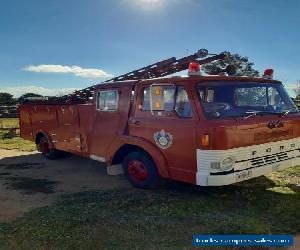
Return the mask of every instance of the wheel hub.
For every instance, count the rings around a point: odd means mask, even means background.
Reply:
[[[147,169],[143,163],[139,161],[135,160],[128,163],[128,173],[131,178],[136,181],[145,181],[148,177],[149,174]]]
[[[50,149],[48,141],[44,140],[43,140],[41,144],[41,149],[42,153],[47,154],[49,154],[50,153]]]

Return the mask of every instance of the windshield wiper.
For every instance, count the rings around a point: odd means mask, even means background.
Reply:
[[[247,119],[254,116],[261,115],[269,115],[267,114],[276,115],[280,115],[278,116],[283,117],[291,113],[299,113],[299,111],[297,112],[292,112],[292,110],[286,110],[282,112],[277,112],[261,111],[247,111],[246,110],[245,115],[248,114],[248,115],[243,117],[243,119]]]
[[[278,113],[280,116],[281,117],[288,115],[291,111],[292,110],[288,110]]]
[[[248,114],[248,115],[243,117],[244,120],[254,116],[261,115],[269,115],[267,114],[276,115],[280,115],[281,113],[274,112],[264,111],[247,111],[246,110],[245,115]]]
[[[298,110],[285,110],[285,111],[278,113],[281,117],[285,116],[291,113],[291,114],[295,114],[300,113],[300,111]]]
[[[262,112],[263,111],[247,111],[246,110],[245,115],[248,115],[241,118],[244,120],[252,117],[254,116],[257,116],[258,114]]]

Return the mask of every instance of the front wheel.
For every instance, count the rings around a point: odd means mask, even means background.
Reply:
[[[123,161],[122,166],[123,164],[123,168],[125,175],[129,181],[134,187],[146,189],[149,188],[153,188],[157,186],[159,179],[160,178],[156,167],[153,161],[149,155],[143,152],[132,152],[127,155]]]
[[[38,145],[38,149],[42,154],[45,157],[52,160],[60,157],[60,151],[56,150],[55,148],[51,147],[51,145],[47,138],[44,135],[39,141]]]

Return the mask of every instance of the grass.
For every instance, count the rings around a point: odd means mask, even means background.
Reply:
[[[6,128],[10,128],[19,127],[19,122],[18,118],[0,118],[0,127]]]
[[[300,167],[294,167],[269,178],[263,177],[234,185],[217,188],[203,188],[172,182],[160,189],[154,190],[139,190],[133,189],[90,192],[84,192],[61,197],[57,202],[50,206],[33,210],[24,217],[10,224],[0,224],[0,240],[4,249],[31,249],[34,245],[35,249],[191,249],[191,238],[193,234],[300,234],[300,209]]]
[[[6,131],[0,130],[0,149],[16,149],[22,151],[32,151],[36,150],[36,147],[34,143],[30,141],[24,140],[18,136],[17,136],[10,138],[5,138],[9,132],[9,130]],[[0,127],[3,128],[14,128],[19,126],[18,118],[0,118]]]

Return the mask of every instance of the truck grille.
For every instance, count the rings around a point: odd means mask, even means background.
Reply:
[[[276,153],[276,154],[259,157],[251,159],[250,160],[251,163],[253,167],[257,167],[276,162],[283,161],[289,159],[289,157],[287,153],[285,152],[279,152],[281,153]]]

